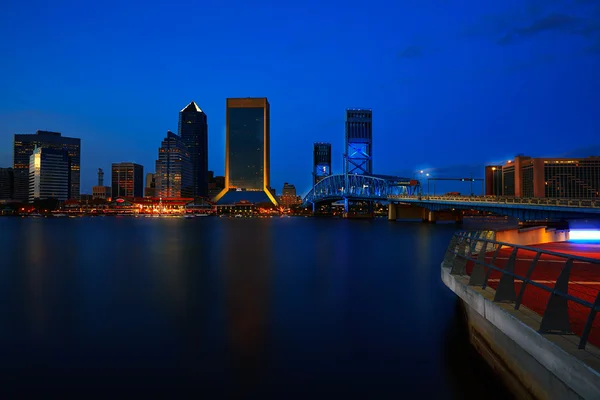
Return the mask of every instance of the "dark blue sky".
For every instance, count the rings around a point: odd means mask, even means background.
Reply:
[[[433,176],[482,175],[481,166],[523,153],[534,156],[600,155],[600,0],[552,0],[454,1],[445,0],[381,1],[330,0],[291,2],[268,0],[166,2],[158,7],[151,2],[8,1],[0,5],[0,166],[11,166],[13,133],[34,133],[36,129],[54,130],[82,139],[82,193],[90,193],[99,167],[109,171],[111,162],[134,161],[143,164],[145,172],[153,172],[157,149],[167,130],[177,131],[178,111],[193,99],[207,112],[209,123],[209,168],[222,175],[224,170],[225,97],[268,97],[271,104],[272,185],[279,193],[285,180],[296,185],[300,193],[310,188],[312,147],[314,141],[332,141],[334,156],[333,171],[341,171],[345,108],[352,107],[372,108],[374,121],[374,173],[406,175],[425,167]]]

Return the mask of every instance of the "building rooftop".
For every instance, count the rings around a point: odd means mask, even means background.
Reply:
[[[183,110],[182,108],[181,112],[193,111],[198,112],[203,112],[197,104],[193,101],[192,100]]]

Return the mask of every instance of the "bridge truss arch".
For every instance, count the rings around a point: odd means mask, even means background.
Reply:
[[[332,200],[338,200],[345,199],[359,201],[388,201],[388,197],[393,196],[412,195],[420,193],[420,182],[404,178],[377,176],[357,174],[335,174],[327,177],[318,182],[303,198],[303,205]]]

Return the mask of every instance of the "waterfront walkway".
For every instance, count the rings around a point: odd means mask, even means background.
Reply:
[[[570,274],[568,289],[568,294],[594,304],[600,290],[600,268],[596,265],[579,261],[574,261]],[[542,253],[530,279],[552,287],[556,281],[565,263],[565,259]],[[554,252],[596,259],[600,259],[600,244],[592,244],[560,242],[529,246]],[[550,293],[529,284],[524,294],[522,304],[542,316],[547,305]],[[590,310],[569,300],[569,319],[572,332],[581,337]],[[519,248],[516,259],[514,272],[518,275],[525,276],[535,256],[535,252]],[[588,341],[595,346],[600,347],[600,317],[595,317]],[[504,268],[513,250],[512,248],[502,248],[498,253],[494,265]],[[492,271],[489,277],[488,284],[493,290],[497,288],[501,275],[499,271]],[[485,263],[491,263],[494,252],[486,252]],[[473,267],[473,262],[468,262],[466,266],[467,274],[471,274]],[[515,280],[515,290],[518,294],[522,283]]]

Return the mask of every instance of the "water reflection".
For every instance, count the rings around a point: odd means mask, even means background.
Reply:
[[[239,220],[231,220],[224,223],[230,224],[231,233],[222,241],[219,251],[223,258],[223,283],[225,290],[225,314],[229,344],[229,356],[231,357],[234,375],[232,385],[240,393],[245,393],[254,389],[266,372],[267,321],[269,317],[272,273],[274,268],[271,258],[271,233],[272,225],[267,221],[261,221],[259,226]]]
[[[190,220],[129,218],[53,219],[35,220],[0,218],[0,243],[4,261],[0,265],[0,360],[0,386],[23,394],[99,390],[134,394],[189,392],[206,397],[272,395],[276,398],[335,396],[452,398],[454,393],[468,394],[468,389],[458,388],[460,377],[473,373],[461,360],[465,355],[446,352],[462,341],[445,341],[455,317],[455,296],[440,283],[439,265],[455,226],[299,218],[271,219],[232,219],[206,218]]]

